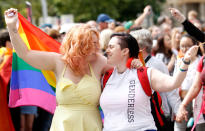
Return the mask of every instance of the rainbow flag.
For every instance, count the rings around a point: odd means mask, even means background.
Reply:
[[[56,85],[56,80],[53,72],[44,70],[40,70],[33,67],[28,64],[20,58],[17,55],[14,50],[13,54],[12,71],[10,90],[10,93],[9,106],[12,107],[31,105],[40,107],[52,113],[54,113],[56,105],[55,89]],[[36,50],[52,52],[59,52],[60,43],[59,43],[53,39],[41,30],[33,25],[29,22],[20,14],[18,14],[18,20],[19,18],[18,27],[18,31],[25,44],[26,44],[29,49]]]

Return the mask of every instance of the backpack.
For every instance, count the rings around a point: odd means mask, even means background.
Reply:
[[[155,123],[156,126],[158,131],[164,131],[165,129],[166,119],[163,112],[161,108],[162,102],[160,94],[158,92],[154,91],[153,95],[152,92],[149,82],[147,74],[147,67],[142,67],[138,69],[137,70],[137,74],[142,87],[146,95],[152,97],[150,98],[151,108],[151,112],[153,116]],[[104,76],[103,79],[103,90],[105,86],[110,76],[111,76],[114,69],[110,69],[112,70],[107,71]],[[102,116],[102,111],[101,114]],[[103,117],[104,119],[104,116]]]

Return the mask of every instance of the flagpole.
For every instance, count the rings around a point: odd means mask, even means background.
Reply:
[[[26,3],[27,9],[27,18],[30,23],[32,23],[32,7],[30,2],[28,1],[24,2]]]
[[[46,23],[46,18],[48,17],[47,6],[47,1],[45,0],[41,0],[42,9],[43,19],[43,23]]]

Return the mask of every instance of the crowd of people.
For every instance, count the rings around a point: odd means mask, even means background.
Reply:
[[[106,14],[100,14],[96,20],[91,20],[85,23],[76,24],[66,32],[61,32],[57,29],[48,28],[44,30],[46,33],[61,44],[60,53],[48,52],[29,50],[24,43],[17,30],[18,11],[12,8],[5,11],[5,21],[7,26],[7,30],[2,30],[0,34],[1,47],[0,50],[0,66],[5,59],[6,53],[14,49],[19,57],[32,66],[38,69],[50,70],[54,72],[56,79],[56,92],[57,106],[54,115],[47,112],[42,109],[35,106],[24,106],[14,109],[10,109],[12,119],[14,124],[15,130],[26,131],[38,130],[47,131],[116,131],[158,131],[157,126],[152,114],[150,98],[143,89],[138,71],[145,71],[150,87],[151,93],[159,92],[162,102],[161,108],[166,121],[163,129],[174,131],[183,131],[190,130],[193,125],[196,131],[205,131],[205,90],[204,86],[205,76],[204,65],[205,60],[204,55],[205,43],[205,24],[197,18],[197,12],[190,11],[187,18],[178,10],[174,8],[169,8],[172,18],[165,16],[159,17],[156,25],[143,29],[142,24],[145,18],[151,14],[151,6],[146,6],[142,14],[133,21],[123,22],[117,22]],[[103,76],[112,69],[111,75],[106,83],[102,83]],[[100,105],[104,114],[104,120],[102,123],[100,112],[98,106]],[[172,17],[182,25],[175,28]],[[134,58],[132,65],[134,68],[128,68],[129,60]],[[135,61],[135,59],[140,59],[140,61]],[[9,91],[9,83],[7,86]],[[145,67],[140,67],[144,64]],[[190,120],[194,120],[194,123]]]

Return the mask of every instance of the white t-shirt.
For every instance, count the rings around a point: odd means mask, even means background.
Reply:
[[[170,58],[166,57],[164,53],[158,53],[154,56],[158,59],[161,60],[164,64],[168,65],[168,64],[170,60]]]
[[[150,129],[156,129],[155,123],[153,117],[151,113],[150,98],[145,93],[141,85],[137,75],[137,70],[135,69],[127,69],[124,73],[120,74],[118,73],[116,69],[115,68],[112,74],[107,82],[105,87],[101,95],[100,101],[100,105],[103,111],[104,115],[104,126],[103,131],[142,131]],[[147,72],[149,81],[150,81],[150,76],[151,68],[148,68]]]

